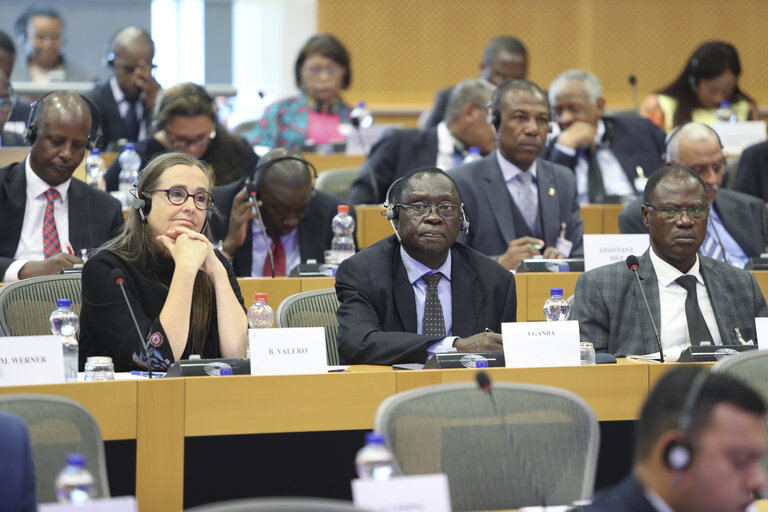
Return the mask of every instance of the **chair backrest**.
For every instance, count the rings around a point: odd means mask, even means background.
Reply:
[[[3,285],[0,289],[0,334],[8,336],[51,335],[49,320],[50,313],[56,309],[58,299],[67,298],[71,300],[73,309],[79,316],[81,307],[81,273],[35,277]]]
[[[325,332],[327,359],[329,365],[339,365],[339,357],[336,336],[339,326],[336,314],[339,304],[334,288],[329,288],[298,293],[286,298],[278,305],[276,327],[325,327]]]
[[[80,404],[67,398],[55,396],[28,394],[0,396],[0,409],[20,416],[26,423],[29,431],[36,474],[36,486],[37,498],[40,503],[56,501],[55,488],[55,479],[66,464],[66,458],[68,453],[81,453],[86,457],[87,467],[94,477],[93,498],[110,497],[104,451],[100,428],[91,413]]]
[[[321,190],[336,197],[343,202],[347,202],[351,187],[359,174],[359,169],[355,167],[348,168],[342,168],[325,170],[319,174],[314,186],[317,190]]]
[[[351,502],[317,498],[252,498],[214,503],[186,509],[187,512],[364,512],[363,509],[355,508]]]
[[[449,481],[453,510],[482,510],[517,509],[525,506],[562,505],[589,498],[593,491],[599,443],[598,423],[592,410],[583,400],[569,391],[550,387],[516,383],[495,383],[489,394],[473,383],[430,386],[393,395],[379,406],[375,419],[375,430],[384,436],[396,460],[396,470],[403,475],[445,473]]]

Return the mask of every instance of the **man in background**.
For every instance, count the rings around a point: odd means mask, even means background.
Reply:
[[[7,75],[4,70],[0,69],[0,147],[11,147],[26,146],[23,136],[15,132],[5,130],[5,125],[12,114],[17,103],[17,99],[11,88]]]

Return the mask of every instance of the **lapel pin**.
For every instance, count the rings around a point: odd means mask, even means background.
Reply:
[[[549,196],[554,196],[555,194],[555,189],[553,188],[549,188],[548,192]]]

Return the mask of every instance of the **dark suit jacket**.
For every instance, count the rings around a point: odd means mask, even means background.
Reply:
[[[94,249],[121,233],[124,225],[121,203],[109,195],[72,177],[69,193],[69,241],[78,256],[81,249]],[[8,267],[12,263],[20,240],[26,203],[25,160],[0,169],[0,216],[3,220],[0,224],[0,279],[4,275]]]
[[[341,304],[338,311],[339,328],[337,336],[341,360],[346,364],[372,364],[389,365],[399,363],[424,363],[427,357],[427,347],[443,338],[416,334],[416,310],[414,293],[400,255],[400,245],[392,234],[341,263],[336,275],[336,292]],[[452,300],[452,336],[466,337],[482,332],[486,327],[500,333],[500,323],[516,321],[516,296],[514,275],[487,257],[459,243],[455,243],[451,248],[452,262],[451,278]]]
[[[644,491],[634,475],[630,474],[617,485],[596,494],[591,505],[585,507],[583,512],[657,512],[645,496]]]
[[[33,512],[37,509],[35,469],[31,449],[30,438],[26,424],[19,416],[6,412],[0,411],[0,456],[4,462],[0,466],[0,510],[18,512]]]
[[[114,147],[115,144],[120,138],[127,139],[124,129],[123,122],[119,112],[119,108],[116,102],[110,86],[109,80],[108,80],[97,85],[92,89],[83,95],[94,103],[99,110],[101,118],[101,128],[102,132],[99,144],[99,148],[103,149],[110,146]],[[151,110],[143,103],[144,112],[143,121],[147,135],[151,134]]]
[[[664,150],[665,133],[648,119],[635,116],[628,116],[612,117],[606,116],[602,118],[606,126],[606,133],[608,146],[620,163],[630,183],[633,184],[638,175],[636,169],[639,165],[643,170],[646,177],[663,166],[664,162],[661,156]],[[565,166],[574,171],[577,161],[577,155],[570,156],[556,149],[555,144],[559,138],[554,138],[542,154],[542,158]]]
[[[505,184],[495,151],[481,160],[456,167],[448,172],[457,183],[464,208],[471,225],[466,240],[469,246],[487,255],[495,257],[504,253],[510,242],[520,237],[515,231],[511,210],[513,201]],[[565,238],[573,243],[571,256],[579,257],[583,255],[583,224],[578,203],[576,182],[573,172],[562,166],[539,159],[537,163],[537,179],[539,194],[539,212],[543,226],[543,238],[546,245],[554,247],[561,230],[561,223],[566,223]]]
[[[733,189],[759,198],[764,202],[768,202],[768,142],[762,142],[749,147],[744,150],[740,157],[737,171],[734,180]]]
[[[17,133],[9,131],[2,131],[2,147],[21,147],[28,146],[23,136]]]
[[[749,257],[759,257],[768,245],[768,213],[763,201],[748,195],[727,189],[720,189],[715,196],[714,205],[727,231],[734,239]],[[648,233],[647,229],[642,222],[641,210],[642,198],[638,198],[627,205],[619,215],[619,224],[620,232],[624,234],[639,233]]]
[[[324,251],[330,249],[333,236],[331,222],[337,211],[338,205],[343,204],[336,197],[315,189],[307,211],[298,226],[298,237],[300,257],[302,263],[309,259],[315,259],[319,262],[324,262]],[[234,197],[244,186],[245,178],[226,185],[213,187],[212,192],[216,207],[223,216],[214,215],[211,221],[211,226],[215,240],[223,240],[227,236],[230,214]],[[251,276],[252,268],[252,222],[249,222],[246,234],[246,239],[233,256],[231,263],[235,274],[240,277]],[[350,208],[350,214],[356,218],[354,208]],[[290,268],[285,270],[290,273]]]
[[[366,160],[360,170],[360,174],[351,187],[349,199],[350,204],[376,204],[384,202],[387,190],[396,179],[419,167],[434,166],[437,159],[437,148],[438,144],[437,129],[433,127],[427,130],[409,129],[396,129],[388,131],[374,144]],[[371,181],[371,173],[375,176],[378,187],[378,194],[374,193]]]
[[[586,272],[578,278],[571,318],[579,321],[581,340],[593,342],[596,351],[618,355],[647,354],[659,351],[636,280],[626,263],[622,261]],[[738,344],[734,328],[739,328],[743,338],[756,340],[755,317],[768,316],[768,307],[753,275],[748,272],[710,258],[699,256],[700,270],[705,283],[723,344]],[[648,250],[639,259],[638,273],[656,324],[660,329],[660,303],[658,283]]]
[[[430,128],[438,125],[444,119],[449,98],[454,86],[449,86],[437,92],[435,96],[435,101],[430,115],[425,124],[424,128]]]

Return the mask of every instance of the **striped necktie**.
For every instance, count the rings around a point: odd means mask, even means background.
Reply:
[[[43,246],[45,259],[50,258],[61,252],[61,248],[60,244],[54,216],[54,201],[61,196],[55,188],[49,188],[44,194],[47,200],[43,223]]]

